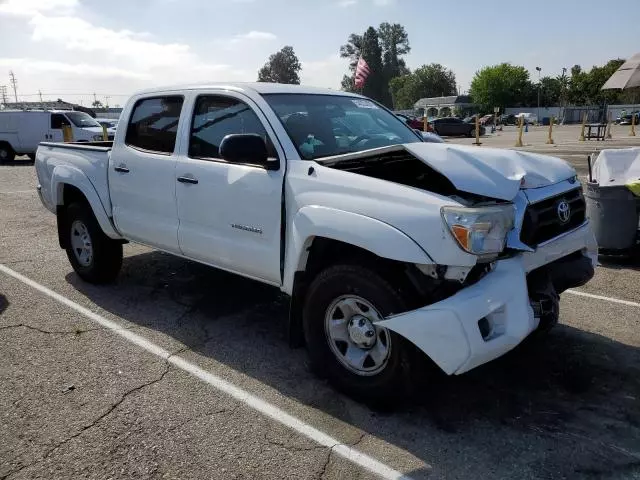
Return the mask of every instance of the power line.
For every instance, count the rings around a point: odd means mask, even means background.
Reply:
[[[11,71],[9,72],[10,82],[12,85],[14,93],[15,102],[18,103],[17,92],[17,81],[15,77],[15,75],[13,71]]]

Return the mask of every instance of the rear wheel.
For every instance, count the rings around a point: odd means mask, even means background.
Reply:
[[[87,282],[99,284],[113,281],[117,276],[121,267],[123,255],[122,244],[106,236],[100,227],[89,206],[82,203],[74,203],[68,207],[65,216],[65,227],[68,237],[66,243],[66,253],[71,264],[78,275]]]
[[[0,164],[7,163],[9,163],[13,161],[15,157],[15,153],[10,145],[6,143],[0,143]]]
[[[398,293],[381,277],[374,271],[367,268],[353,265],[337,265],[327,269],[318,275],[309,287],[303,311],[304,334],[312,367],[319,375],[326,376],[334,386],[363,402],[379,406],[388,405],[406,396],[410,370],[409,347],[406,340],[378,324],[385,316],[406,310],[405,303]]]

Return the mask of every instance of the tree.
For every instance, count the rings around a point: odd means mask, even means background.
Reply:
[[[471,83],[470,93],[474,102],[479,105],[486,111],[492,111],[493,107],[509,107],[526,105],[531,97],[531,93],[536,91],[529,79],[529,72],[523,66],[516,66],[509,63],[504,63],[497,65],[485,67],[476,73]]]
[[[558,105],[561,101],[562,91],[562,83],[558,78],[546,77],[542,77],[540,81],[540,105],[544,108]]]
[[[409,43],[408,35],[404,27],[400,24],[391,24],[385,22],[379,25],[378,32],[382,52],[383,70],[388,81],[396,77],[408,74],[409,71],[404,60],[400,57],[409,53],[411,49]]]
[[[370,73],[364,84],[362,91],[363,95],[367,96],[384,104],[390,106],[391,100],[388,88],[388,82],[384,75],[382,67],[382,52],[377,31],[373,27],[369,27],[362,37],[361,55],[367,63]]]
[[[354,33],[350,34],[346,43],[340,47],[340,57],[349,59],[349,68],[350,74],[343,77],[341,84],[344,91],[356,91],[353,79],[359,58],[363,57],[367,62],[372,73],[365,83],[364,95],[375,95],[375,99],[388,106],[392,103],[391,95],[389,91],[389,84],[392,78],[410,73],[402,56],[410,52],[408,36],[403,25],[384,22],[376,29],[370,26],[363,35]]]
[[[390,83],[390,89],[393,100],[394,108],[401,109],[410,109],[421,98],[428,97],[456,95],[456,78],[453,72],[440,64],[433,63],[428,65],[424,65],[410,74],[394,78]]]
[[[97,108],[103,108],[103,105],[101,101],[99,100],[94,100],[96,101],[92,102],[92,107]]]
[[[589,71],[583,71],[579,65],[572,66],[568,96],[571,103],[577,105],[599,105],[605,103],[617,103],[623,97],[619,91],[611,90],[602,91],[601,88],[611,75],[624,63],[624,59],[615,59],[608,61],[603,67],[595,66]]]
[[[285,46],[280,51],[270,55],[268,60],[258,73],[258,82],[266,82],[290,84],[300,84],[299,72],[301,71],[302,67],[297,56],[296,56],[292,46]]]

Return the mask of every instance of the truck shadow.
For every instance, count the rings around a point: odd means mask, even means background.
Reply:
[[[621,469],[639,469],[640,425],[640,349],[614,341],[602,336],[561,325],[544,340],[527,342],[502,358],[459,377],[448,377],[438,374],[428,376],[409,403],[395,412],[376,412],[339,394],[308,371],[304,349],[293,350],[288,347],[285,331],[289,300],[276,289],[160,252],[151,252],[125,258],[120,279],[114,286],[98,287],[84,283],[73,272],[67,275],[67,281],[99,306],[127,321],[168,335],[201,356],[204,365],[210,358],[273,388],[286,396],[313,407],[409,453],[440,471],[458,467],[462,454],[483,464],[496,462],[512,470],[511,477],[564,478],[587,475],[597,476]],[[433,469],[425,468],[409,473],[414,479],[434,475]],[[174,315],[159,314],[169,308],[176,310]]]

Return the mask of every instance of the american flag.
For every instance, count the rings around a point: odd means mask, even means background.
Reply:
[[[366,61],[361,57],[358,61],[355,74],[355,86],[358,88],[362,88],[367,78],[370,74],[370,70],[368,65]]]

